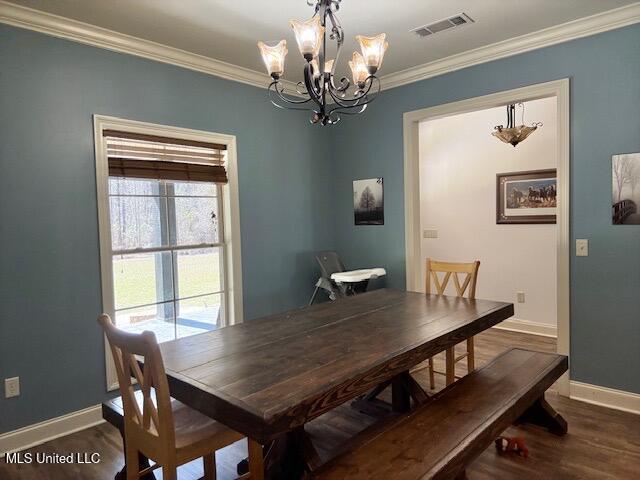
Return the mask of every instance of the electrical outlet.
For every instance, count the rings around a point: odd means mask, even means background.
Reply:
[[[15,397],[20,395],[20,388],[19,377],[14,377],[5,379],[5,398]]]
[[[588,239],[576,239],[576,256],[581,256],[585,257],[589,255],[588,243]]]
[[[517,302],[520,303],[525,303],[525,293],[520,291],[521,292],[517,292]]]
[[[434,229],[423,230],[423,238],[438,238],[438,231]]]

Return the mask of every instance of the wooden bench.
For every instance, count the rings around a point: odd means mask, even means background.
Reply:
[[[432,479],[465,479],[465,467],[491,445],[496,437],[513,423],[525,422],[547,427],[553,434],[562,435],[567,432],[567,425],[563,418],[550,407],[544,398],[544,393],[568,368],[568,357],[520,349],[512,349],[497,357],[489,364],[446,388],[412,411],[395,418],[384,425],[367,429],[341,454],[314,472],[313,477],[319,480],[390,478],[397,480]]]

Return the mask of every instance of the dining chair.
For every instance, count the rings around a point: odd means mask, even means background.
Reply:
[[[457,297],[464,297],[467,290],[469,299],[475,299],[477,278],[480,261],[475,261],[471,263],[438,262],[427,257],[426,266],[426,294],[432,294],[432,283],[437,295],[443,295],[452,277]],[[466,339],[466,352],[456,357],[455,353],[455,346],[446,349],[446,370],[444,374],[446,378],[446,385],[450,385],[457,378],[455,374],[455,364],[467,358],[467,374],[475,370],[474,337]],[[433,357],[429,357],[428,362],[430,388],[435,389],[434,373],[443,374],[434,370]]]
[[[199,458],[203,458],[205,480],[216,480],[215,452],[243,438],[241,434],[171,398],[161,353],[154,332],[146,331],[141,334],[128,333],[116,328],[108,315],[104,314],[97,319],[107,338],[114,361],[124,408],[124,441],[126,472],[126,480],[135,480],[162,466],[163,480],[177,480],[177,467]],[[257,443],[248,438],[250,472],[240,478],[262,479],[262,447]],[[138,472],[138,452],[155,462],[153,466]],[[137,382],[141,392],[135,393],[133,379]],[[143,360],[142,369],[137,360],[136,355]]]

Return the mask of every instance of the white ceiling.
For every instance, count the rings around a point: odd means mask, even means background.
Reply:
[[[346,37],[338,70],[345,71],[347,59],[356,47],[354,37],[358,34],[371,35],[386,31],[390,45],[381,73],[385,75],[483,46],[633,3],[638,0],[343,0],[339,13]],[[78,0],[10,0],[14,3],[77,20],[259,71],[264,71],[256,45],[257,40],[276,41],[286,37],[289,48],[285,78],[299,81],[303,61],[297,50],[293,34],[287,20],[309,18],[314,10],[303,0]],[[468,14],[476,22],[422,39],[408,31],[413,28],[449,17],[462,12]]]

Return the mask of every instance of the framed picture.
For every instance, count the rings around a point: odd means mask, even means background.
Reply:
[[[497,174],[496,190],[497,194],[497,224],[556,224],[557,196],[557,178],[556,169],[543,170],[505,173]]]
[[[612,223],[615,225],[640,225],[640,212],[637,211],[640,204],[640,153],[630,153],[628,154],[620,154],[612,156],[612,181],[613,185],[612,206]]]
[[[353,181],[354,209],[354,217],[355,225],[384,225],[384,204],[383,177],[359,180]]]

